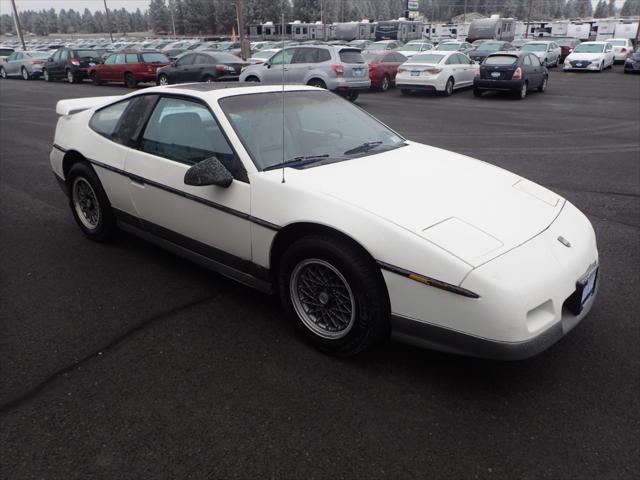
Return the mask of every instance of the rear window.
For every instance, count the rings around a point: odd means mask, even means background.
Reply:
[[[94,57],[99,56],[94,50],[76,50],[75,49],[74,54],[76,58],[90,57]]]
[[[352,49],[344,49],[339,52],[339,55],[342,63],[366,63],[360,51],[355,49],[351,50]]]
[[[487,65],[512,65],[516,63],[519,57],[508,55],[494,55],[486,58],[484,63]]]
[[[161,53],[143,53],[142,56],[144,62],[149,63],[169,63],[169,60],[167,56]]]

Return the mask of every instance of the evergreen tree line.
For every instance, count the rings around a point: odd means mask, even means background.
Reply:
[[[87,8],[81,13],[72,9],[57,12],[53,9],[36,11],[28,10],[19,13],[22,28],[38,35],[85,33],[105,33],[109,31],[109,23],[114,33],[122,33],[146,31],[173,33],[174,29],[178,35],[192,35],[218,33],[229,33],[237,24],[235,4],[230,0],[150,0],[149,9],[142,13],[138,8],[134,13],[123,9],[110,10],[109,19],[103,11],[90,12]],[[618,13],[622,15],[640,15],[640,0],[626,0],[621,10],[616,13],[615,0],[599,0],[594,10],[590,0],[465,0],[420,0],[420,12],[431,21],[447,22],[454,16],[464,14],[466,2],[466,13],[477,12],[485,15],[498,14],[523,20],[528,18],[530,9],[532,19],[542,19],[586,17],[605,18]],[[322,20],[326,23],[363,19],[378,20],[397,18],[403,14],[404,0],[244,0],[245,25],[270,21],[278,23],[284,14],[286,21],[299,20],[309,22]],[[5,14],[0,17],[0,33],[16,32],[11,15]]]

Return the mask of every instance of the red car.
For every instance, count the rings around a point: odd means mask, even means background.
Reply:
[[[139,82],[156,82],[156,69],[170,64],[169,58],[162,53],[156,52],[123,51],[109,55],[102,64],[98,64],[90,70],[89,74],[95,85],[99,85],[105,82],[123,82],[129,88],[135,88]]]
[[[406,61],[407,57],[395,51],[383,51],[379,52],[366,52],[362,55],[369,65],[369,75],[371,82],[371,88],[384,91],[388,90],[395,81],[398,67]]]
[[[580,39],[574,38],[559,38],[551,37],[551,39],[555,41],[561,48],[561,53],[559,61],[560,63],[564,62],[564,59],[572,52],[575,47],[581,43]]]

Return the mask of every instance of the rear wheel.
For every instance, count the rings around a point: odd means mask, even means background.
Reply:
[[[126,87],[129,88],[134,88],[137,86],[137,82],[133,74],[131,73],[126,73],[124,77],[124,82]]]
[[[47,69],[43,69],[43,76],[45,81],[47,82],[51,82],[52,80],[51,76],[50,75],[48,70]]]
[[[78,225],[86,237],[92,240],[102,242],[112,238],[116,230],[116,222],[109,201],[97,176],[89,164],[80,161],[72,166],[67,176],[67,185],[72,213]]]
[[[474,88],[473,91],[474,96],[477,97],[481,97],[482,95],[482,91],[480,89],[476,88]]]
[[[401,90],[401,94],[404,95],[409,95],[413,92],[409,89],[406,89],[402,88]]]
[[[169,80],[167,75],[166,74],[162,74],[158,76],[158,82],[157,80],[158,85],[164,86],[165,85],[169,85]]]
[[[76,83],[76,77],[74,73],[71,69],[67,69],[66,74],[67,81],[71,84]]]
[[[211,83],[214,82],[214,78],[211,76],[210,75],[206,75],[203,79],[203,82],[207,83]]]
[[[315,78],[308,81],[307,85],[312,86],[319,88],[325,89],[327,88],[325,82],[320,79]]]
[[[538,91],[542,93],[544,93],[546,90],[548,81],[548,77],[546,76],[545,76],[542,81],[541,85],[538,87]]]
[[[522,85],[519,92],[518,93],[518,98],[521,99],[521,100],[526,98],[528,91],[528,83],[526,80]]]
[[[0,67],[0,77],[4,79],[8,78],[7,77],[7,74],[5,69],[2,67]]]
[[[328,236],[314,236],[303,237],[290,246],[283,256],[279,266],[278,283],[281,301],[299,331],[316,346],[327,353],[343,356],[353,355],[370,347],[388,336],[390,310],[387,292],[378,267],[365,253],[350,243]]]
[[[25,80],[30,80],[31,76],[27,69],[23,66],[21,69],[21,75],[24,81]]]
[[[450,77],[447,81],[447,82],[445,86],[444,95],[447,96],[451,96],[453,93],[454,85],[454,81],[453,77]]]
[[[360,93],[351,91],[346,94],[346,98],[351,102],[355,102],[359,96],[359,94]]]
[[[390,78],[388,74],[384,74],[384,75],[381,82],[380,90],[384,92],[388,90],[390,87],[390,82],[391,84]]]

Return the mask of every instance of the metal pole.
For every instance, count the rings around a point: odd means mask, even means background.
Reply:
[[[529,0],[529,8],[527,22],[527,28],[525,34],[525,38],[528,38],[528,36],[530,28],[531,13],[532,9],[533,0]]]
[[[236,7],[238,22],[239,37],[241,46],[241,56],[244,61],[250,56],[250,49],[246,42],[245,38],[244,15],[244,0],[236,0]]]
[[[19,19],[16,6],[15,4],[15,0],[11,0],[12,7],[13,11],[14,22],[16,30],[16,32],[19,36],[19,38],[22,44],[23,50],[27,51],[26,50],[26,47],[23,36]]]
[[[176,30],[174,17],[173,4],[172,0],[169,0],[169,6],[171,19],[172,25],[173,35],[175,39],[176,37]]]
[[[103,0],[106,13],[108,29],[109,29],[109,33],[111,42],[113,43],[112,27],[111,23],[109,10],[107,6],[106,0]]]
[[[465,0],[464,5],[464,10],[463,23],[466,23],[467,7],[467,0]]]

